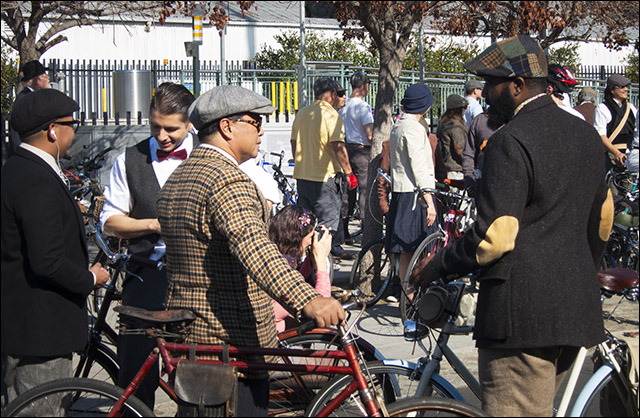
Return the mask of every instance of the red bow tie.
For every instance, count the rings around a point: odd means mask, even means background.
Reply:
[[[185,149],[175,150],[169,152],[158,149],[157,152],[157,157],[160,162],[164,161],[165,160],[170,157],[173,157],[178,159],[183,160],[187,158],[187,152]]]

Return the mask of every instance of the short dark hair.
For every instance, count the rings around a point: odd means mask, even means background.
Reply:
[[[528,89],[533,92],[536,93],[545,93],[548,85],[548,82],[546,78],[525,78],[525,83]]]
[[[182,85],[169,82],[165,82],[158,87],[151,101],[150,108],[150,113],[154,110],[163,115],[168,115],[179,114],[183,115],[183,120],[188,121],[188,109],[195,100],[194,96],[187,88]]]
[[[198,132],[198,136],[200,139],[204,139],[218,132],[219,132],[220,128],[219,124],[222,119],[239,120],[242,116],[246,115],[250,116],[253,120],[258,120],[262,118],[262,115],[260,114],[249,112],[243,112],[245,113],[240,113],[223,117],[215,120],[208,124],[202,127]]]

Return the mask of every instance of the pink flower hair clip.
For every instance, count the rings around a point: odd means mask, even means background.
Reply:
[[[300,223],[299,228],[301,230],[305,227],[311,224],[311,218],[306,210],[307,209],[303,209],[303,214],[297,218]]]

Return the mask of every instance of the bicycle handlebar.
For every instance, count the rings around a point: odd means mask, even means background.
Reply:
[[[164,266],[164,262],[157,260],[153,260],[143,257],[131,254],[123,254],[115,253],[110,249],[106,243],[102,232],[96,229],[95,234],[95,241],[107,258],[107,262],[109,266],[128,272],[125,265],[129,262],[152,269],[161,270]]]
[[[357,306],[366,307],[366,303],[358,298],[361,294],[360,290],[356,289],[351,291],[345,291],[341,297],[342,308],[346,311],[352,308]],[[297,334],[300,336],[304,335],[317,327],[314,320],[310,320],[303,323],[297,328]],[[364,312],[364,308],[362,313]]]

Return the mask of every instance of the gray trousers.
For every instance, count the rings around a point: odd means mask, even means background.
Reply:
[[[337,177],[331,177],[325,182],[317,182],[299,179],[296,180],[298,192],[298,205],[313,211],[317,218],[319,225],[323,225],[333,231],[337,231],[339,226],[341,205],[342,187],[341,179]]]
[[[366,212],[366,208],[368,197],[367,193],[368,175],[368,169],[370,153],[370,146],[358,146],[347,144],[347,149],[350,163],[353,173],[356,177],[358,182],[358,189],[346,190],[343,197],[341,214],[342,218],[352,217],[354,213],[357,190],[359,190],[359,196],[358,200],[359,208],[358,219],[364,219]]]
[[[69,378],[73,377],[72,360],[72,355],[56,357],[14,356],[2,354],[2,407],[23,393],[36,386],[53,380]],[[64,416],[64,411],[62,406],[63,394],[55,399],[50,397],[48,403],[35,405],[24,411],[24,416]]]

